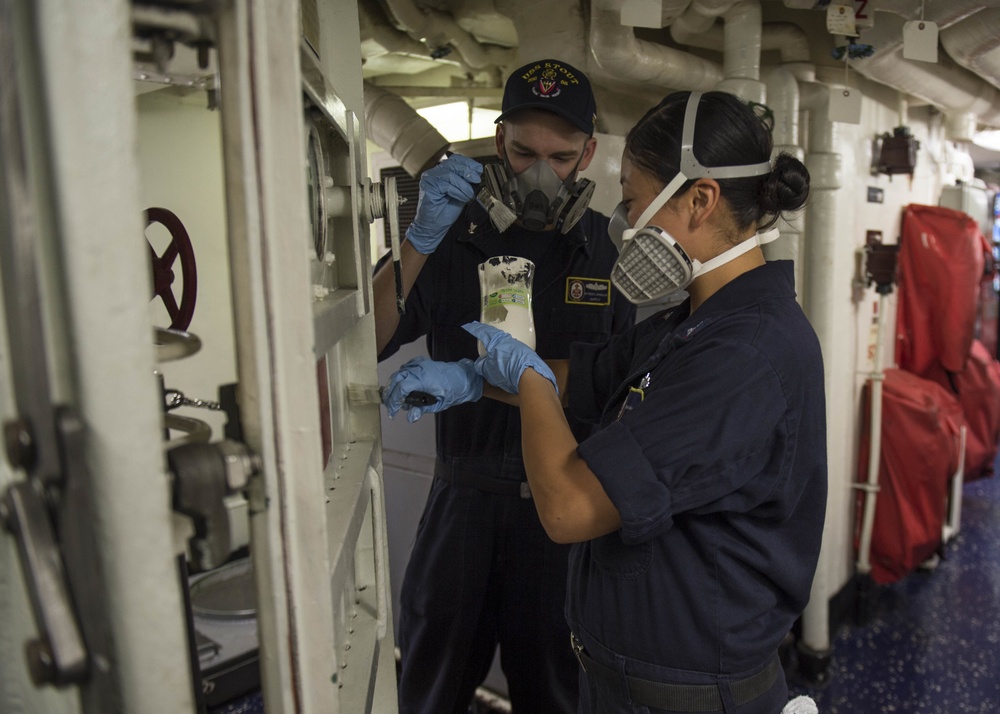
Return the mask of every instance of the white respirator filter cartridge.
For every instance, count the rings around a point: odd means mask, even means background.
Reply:
[[[685,287],[690,283],[695,265],[683,249],[667,232],[656,226],[647,226],[637,231],[625,242],[611,275],[612,282],[631,303],[639,304],[655,300]]]

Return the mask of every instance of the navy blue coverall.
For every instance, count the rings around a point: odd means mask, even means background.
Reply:
[[[569,632],[564,619],[568,547],[551,543],[541,526],[533,502],[527,497],[518,408],[485,398],[436,414],[436,474],[419,526],[401,590],[398,642],[402,655],[399,695],[401,714],[463,714],[489,669],[498,643],[514,713],[574,714],[577,706],[577,663],[569,646]],[[430,357],[444,362],[477,357],[476,340],[460,326],[480,318],[479,264],[492,256],[515,255],[534,261],[533,308],[538,355],[551,359],[568,359],[573,341],[602,342],[634,323],[634,308],[611,285],[608,277],[618,253],[607,234],[608,218],[589,210],[569,234],[527,231],[515,226],[498,235],[481,206],[473,200],[426,262],[406,300],[406,313],[379,359],[392,355],[401,345],[426,335]],[[573,428],[579,440],[589,434],[593,426],[576,423]]]
[[[671,690],[673,694],[718,706],[684,711],[724,711],[728,714],[777,714],[788,700],[787,685],[774,653],[807,603],[820,548],[827,490],[827,465],[824,373],[818,340],[794,298],[793,264],[781,260],[753,269],[724,286],[690,315],[690,302],[648,318],[605,346],[577,345],[573,348],[568,389],[570,412],[601,424],[577,449],[621,514],[621,530],[572,547],[566,615],[584,659],[599,663],[581,676],[581,713],[670,712],[681,708],[663,689],[637,681],[702,686],[700,690]],[[630,390],[645,380],[644,397]]]

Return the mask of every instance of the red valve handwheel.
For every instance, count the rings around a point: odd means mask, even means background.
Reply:
[[[178,217],[168,209],[152,207],[145,211],[146,227],[156,222],[166,227],[172,239],[161,255],[157,255],[153,246],[149,243],[154,297],[160,297],[171,320],[170,329],[186,330],[191,323],[197,296],[197,272],[193,246],[186,230]],[[174,294],[172,285],[175,278],[173,263],[179,259],[183,284],[179,304]]]

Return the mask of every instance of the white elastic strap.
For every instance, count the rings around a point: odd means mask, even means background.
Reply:
[[[636,228],[639,229],[646,227],[653,216],[676,192],[679,188],[687,179],[683,172],[679,172],[664,188],[642,213],[636,223]]]
[[[779,228],[773,227],[763,232],[759,232],[755,235],[758,245],[764,245],[773,241],[780,237],[780,233]]]
[[[707,178],[720,179],[750,177],[763,175],[772,172],[770,161],[740,166],[716,167],[707,167],[702,165],[695,156],[693,149],[695,121],[698,107],[703,92],[691,92],[686,106],[682,136],[680,163],[681,172],[695,178]]]
[[[749,251],[755,247],[771,242],[780,236],[778,229],[773,228],[765,232],[756,234],[702,264],[696,265],[693,272],[696,277],[711,271]]]

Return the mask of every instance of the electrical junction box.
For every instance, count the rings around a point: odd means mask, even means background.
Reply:
[[[984,236],[988,238],[992,236],[993,217],[987,190],[985,183],[977,179],[972,182],[960,182],[956,185],[943,187],[939,201],[939,205],[961,211],[972,217],[976,222]]]

